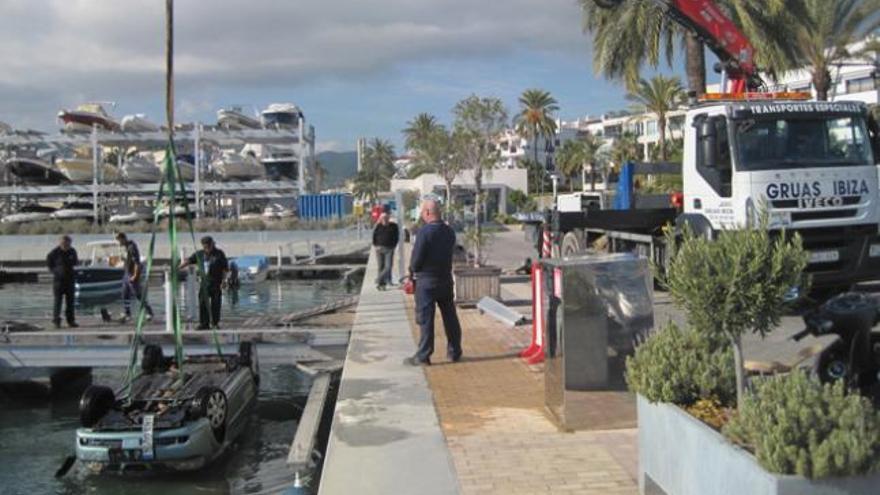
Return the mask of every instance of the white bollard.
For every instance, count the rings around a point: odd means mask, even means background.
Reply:
[[[282,245],[278,245],[276,248],[276,258],[277,256],[276,264],[279,271],[279,273],[282,267],[282,258],[283,254]]]
[[[195,267],[189,265],[185,285],[186,311],[187,319],[190,321],[196,321],[198,318],[198,310],[199,306],[198,295],[198,282]]]
[[[165,322],[166,332],[173,335],[173,313],[172,309],[173,303],[170,272],[166,270],[164,274],[165,308]]]

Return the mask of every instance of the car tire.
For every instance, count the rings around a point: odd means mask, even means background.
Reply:
[[[239,346],[239,364],[244,367],[248,367],[251,371],[255,384],[259,385],[260,381],[259,362],[257,351],[257,346],[252,342],[241,342]]]
[[[164,363],[164,357],[162,349],[160,346],[154,344],[150,344],[145,346],[142,352],[141,365],[142,372],[145,374],[151,374],[161,370]]]
[[[80,422],[82,426],[90,428],[96,424],[113,406],[115,402],[115,397],[114,392],[110,388],[103,386],[90,385],[84,392],[80,399],[79,404]]]
[[[207,419],[215,439],[219,443],[224,442],[228,416],[228,403],[226,395],[222,390],[216,387],[207,386],[199,389],[194,400],[193,407],[199,417]]]
[[[837,341],[822,352],[817,358],[814,363],[813,371],[821,383],[832,383],[842,380],[848,380],[850,374],[848,354],[847,350],[842,346],[840,341]]]

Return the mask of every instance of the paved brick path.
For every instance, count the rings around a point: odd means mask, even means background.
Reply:
[[[542,494],[549,493],[598,495],[637,494],[637,430],[633,429],[568,433],[559,431],[543,411],[543,376],[540,369],[527,367],[515,354],[529,342],[530,327],[509,329],[474,310],[459,310],[463,328],[465,359],[456,364],[445,362],[445,341],[439,316],[436,327],[438,331],[434,364],[426,370],[439,418],[450,449],[463,494]],[[407,297],[411,324],[414,334],[418,329],[412,319],[412,299]]]

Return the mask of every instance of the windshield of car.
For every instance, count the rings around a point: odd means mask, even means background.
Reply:
[[[752,118],[736,121],[735,134],[739,170],[757,170],[868,165],[875,163],[864,119],[856,115],[845,116],[805,117]]]

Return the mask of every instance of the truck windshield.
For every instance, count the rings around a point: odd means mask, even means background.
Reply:
[[[736,121],[735,133],[739,170],[757,170],[868,165],[875,163],[863,116],[853,115],[826,117],[789,117],[746,119]]]

